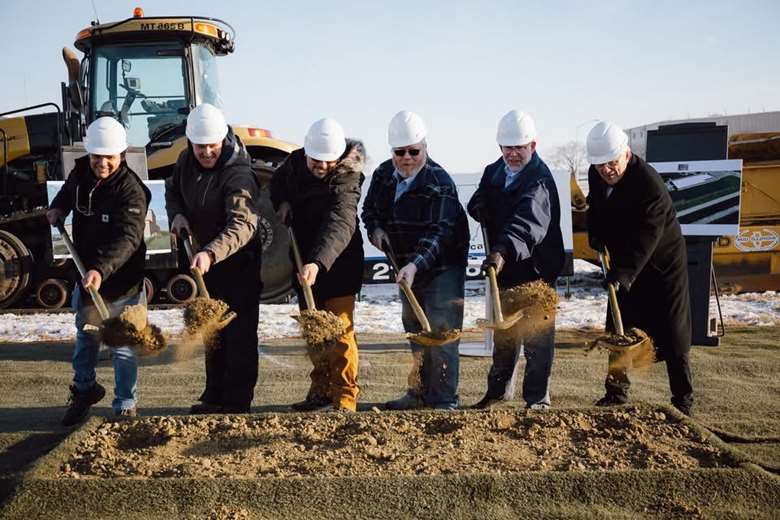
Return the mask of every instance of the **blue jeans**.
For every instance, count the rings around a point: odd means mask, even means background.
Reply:
[[[95,307],[91,303],[91,298],[88,294],[82,294],[82,287],[78,284],[72,295],[72,307],[76,313],[75,322],[77,330],[72,362],[74,373],[73,384],[78,392],[88,391],[96,382],[96,369],[100,342],[99,332],[95,330],[85,330],[86,324],[98,326],[102,323]],[[135,407],[137,400],[137,359],[130,346],[110,348],[115,380],[114,395],[112,406],[115,412]],[[146,304],[145,292],[141,291],[138,295],[110,302],[105,302],[111,316],[117,316],[125,306],[141,303]]]
[[[457,393],[459,372],[459,340],[442,346],[429,347],[410,341],[411,352],[417,361],[409,378],[409,392],[422,398],[426,405],[434,408],[455,409],[460,401]],[[413,290],[430,323],[433,331],[441,330],[462,329],[464,308],[464,295],[465,269],[457,267],[446,270],[425,284],[415,284]],[[409,333],[421,332],[421,327],[405,296],[401,292],[402,308],[402,319],[405,331]]]
[[[522,396],[527,406],[538,404],[550,406],[550,378],[554,355],[554,328],[555,320],[553,316],[543,321],[531,319],[535,324],[530,330],[524,318],[510,329],[495,331],[494,340],[493,364],[489,372],[487,396],[494,399],[510,400],[514,398],[514,384],[520,353],[524,353],[526,361],[523,380]]]

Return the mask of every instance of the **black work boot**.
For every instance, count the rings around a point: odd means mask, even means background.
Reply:
[[[331,401],[329,398],[320,396],[308,396],[304,401],[293,403],[290,407],[292,410],[301,412],[322,411],[326,411],[331,405]]]
[[[84,392],[78,392],[74,384],[70,386],[70,394],[68,407],[62,421],[62,426],[71,426],[77,424],[83,420],[87,415],[91,406],[101,400],[105,395],[106,391],[102,385],[95,383],[90,389]]]
[[[201,415],[216,414],[223,413],[223,405],[203,401],[203,402],[192,405],[190,409],[189,414],[194,415]]]
[[[618,406],[626,404],[628,401],[627,397],[611,393],[607,393],[606,395],[597,401],[596,400],[595,406],[602,407]]]
[[[489,409],[493,408],[503,402],[502,398],[493,397],[486,394],[481,400],[474,404],[469,407],[472,409]]]

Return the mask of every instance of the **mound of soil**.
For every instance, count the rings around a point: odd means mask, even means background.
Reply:
[[[697,431],[658,408],[637,406],[604,410],[566,410],[542,412],[506,410],[447,412],[293,414],[250,416],[159,417],[103,423],[79,445],[59,471],[59,478],[168,478],[172,477],[225,478],[279,478],[309,476],[376,476],[507,473],[523,471],[592,471],[642,469],[670,469],[730,467],[729,457],[704,440]]]

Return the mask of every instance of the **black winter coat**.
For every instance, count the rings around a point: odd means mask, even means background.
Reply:
[[[139,291],[144,271],[146,248],[144,237],[145,220],[151,196],[150,191],[123,160],[119,169],[106,179],[99,180],[91,170],[88,156],[77,160],[74,168],[66,180],[62,188],[52,201],[49,207],[62,209],[66,214],[74,210],[72,231],[74,245],[86,269],[99,271],[103,279],[100,290],[101,295],[109,301],[135,295]]]
[[[360,198],[365,160],[365,152],[362,142],[348,139],[346,150],[332,171],[321,179],[314,176],[307,167],[304,149],[295,150],[274,173],[271,182],[271,198],[274,208],[278,209],[283,202],[288,202],[292,209],[292,226],[301,250],[303,263],[316,263],[321,267],[312,290],[316,299],[321,302],[333,297],[353,295],[361,290],[364,258],[362,237],[358,227],[357,206]],[[294,272],[293,281],[296,288],[300,289]]]
[[[606,196],[607,185],[592,165],[588,173],[589,190],[587,215],[589,238],[605,245],[610,254],[612,268],[622,288],[618,293],[618,300],[625,327],[640,327],[653,338],[662,356],[672,353],[678,355],[689,351],[691,339],[691,324],[686,247],[668,191],[659,174],[642,159],[634,155],[630,160],[623,178],[614,186],[611,195]],[[611,329],[611,318],[608,311],[607,323]]]
[[[498,277],[501,287],[508,287],[539,279],[553,285],[563,266],[565,259],[562,235],[560,228],[560,205],[556,185],[547,165],[534,153],[530,161],[506,189],[505,186],[504,161],[502,157],[486,167],[477,190],[468,203],[468,211],[476,221],[485,220],[491,249],[501,251],[506,263]]]

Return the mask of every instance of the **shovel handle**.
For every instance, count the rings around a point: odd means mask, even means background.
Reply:
[[[494,316],[494,320],[496,323],[500,323],[504,320],[501,306],[500,297],[495,269],[492,265],[487,268],[487,277],[489,282]]]
[[[398,284],[402,290],[424,332],[428,333],[432,331],[429,321],[412,290],[405,279],[403,279]],[[396,274],[400,271],[391,245],[388,240],[384,240],[384,251],[388,258]]]
[[[432,330],[429,321],[412,290],[405,279],[402,279],[399,285],[404,293],[412,309],[422,328],[423,332],[430,333]]]
[[[616,334],[620,336],[624,336],[624,329],[622,319],[617,300],[615,286],[611,283],[607,284],[610,311],[615,329]],[[599,252],[599,256],[605,278],[610,268],[609,255],[605,247],[605,252]]]
[[[56,226],[82,278],[86,276],[86,269],[79,256],[62,220],[58,220]],[[106,306],[104,301],[99,293],[94,287],[90,286],[87,289],[103,322],[111,316]]]
[[[210,295],[203,278],[203,275],[199,268],[193,266],[190,270],[196,283],[197,289],[200,296],[207,299],[210,299]]]
[[[497,275],[494,267],[490,266],[486,271],[486,277],[490,287],[494,319],[495,323],[499,323],[503,322],[503,314],[500,301],[500,295],[497,282]],[[486,257],[490,253],[487,229],[484,221],[480,224],[483,240],[483,244]]]
[[[299,274],[302,272],[302,259],[297,241],[293,230],[291,226],[288,226],[288,230],[290,241],[297,270]],[[311,287],[306,281],[300,280],[307,309],[312,310],[316,310],[315,303]]]

